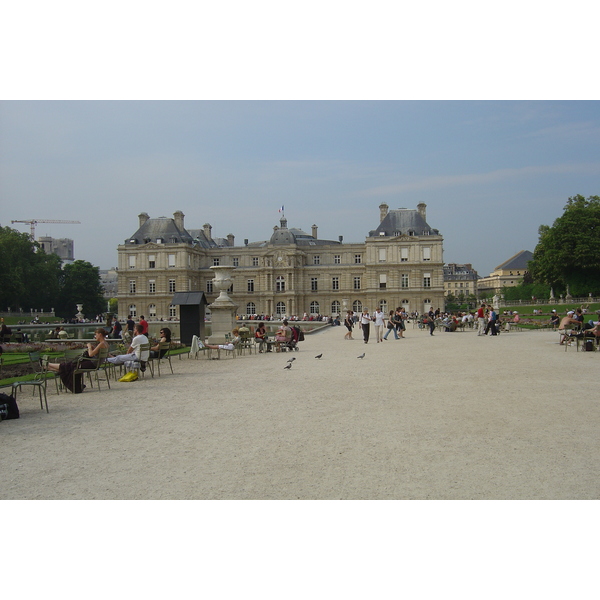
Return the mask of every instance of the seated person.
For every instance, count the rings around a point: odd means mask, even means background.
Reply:
[[[162,358],[167,352],[169,348],[160,349],[160,343],[171,342],[171,333],[170,329],[165,327],[161,329],[159,333],[161,337],[159,341],[156,345],[151,347],[150,352],[150,358]]]
[[[239,328],[235,327],[232,331],[233,339],[229,342],[225,344],[216,345],[204,344],[199,340],[199,348],[205,347],[211,349],[217,349],[230,350],[230,351],[234,350],[235,346],[239,344],[240,340],[239,332]]]
[[[63,384],[71,391],[75,393],[81,393],[85,387],[83,384],[83,377],[81,373],[74,379],[74,372],[77,367],[77,363],[79,363],[79,368],[88,369],[92,369],[96,367],[96,361],[84,360],[80,362],[79,358],[74,361],[67,363],[48,363],[46,368],[50,371],[57,372],[59,375]],[[108,344],[106,341],[106,331],[102,328],[97,328],[94,333],[97,344],[95,347],[90,343],[87,344],[87,357],[92,358],[98,355],[101,349],[108,349]]]
[[[289,343],[292,337],[292,333],[291,329],[288,325],[288,321],[284,319],[281,326],[276,332],[275,337],[277,350],[278,352],[282,344]]]
[[[58,337],[61,339],[66,339],[68,338],[68,334],[64,328],[65,327],[61,327],[58,333]]]
[[[267,347],[267,352],[271,352],[267,343],[268,336],[266,330],[265,325],[262,321],[258,326],[258,327],[255,333],[255,337],[259,342],[259,352],[262,353],[266,343]]]
[[[141,323],[137,323],[134,327],[134,331],[135,335],[126,354],[108,357],[108,362],[115,364],[129,364],[128,368],[131,368],[131,363],[138,362],[143,363],[149,359],[149,351],[140,352],[140,347],[141,345],[150,343],[146,335],[142,334],[143,326]]]
[[[564,343],[567,333],[567,327],[571,324],[575,325],[575,329],[579,328],[580,322],[574,316],[574,311],[569,311],[566,316],[561,319],[560,324],[558,328],[559,332],[562,332],[560,338],[560,342],[561,346]]]
[[[59,339],[59,334],[60,328],[58,325],[53,331],[52,329],[47,337],[49,339]]]

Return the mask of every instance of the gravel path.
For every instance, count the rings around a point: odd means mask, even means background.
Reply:
[[[345,328],[337,327],[307,336],[298,352],[244,356],[217,360],[173,360],[175,373],[131,383],[112,383],[112,390],[57,395],[49,384],[49,415],[25,389],[18,397],[22,419],[0,423],[1,454],[12,459],[0,461],[0,499],[596,499],[600,497],[600,407],[595,382],[600,356],[558,346],[558,334],[549,332],[516,332],[483,338],[471,332],[429,334],[409,327],[406,340],[376,342],[344,341]],[[290,370],[283,370],[291,356],[296,358]]]

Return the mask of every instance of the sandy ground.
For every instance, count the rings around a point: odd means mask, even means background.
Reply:
[[[49,384],[49,415],[41,409],[28,390],[19,395],[20,419],[0,423],[1,456],[11,458],[0,462],[0,499],[596,499],[600,497],[600,406],[595,378],[600,364],[600,353],[566,351],[557,344],[558,334],[550,332],[514,332],[494,337],[478,337],[475,332],[437,333],[434,337],[409,325],[405,340],[375,343],[373,330],[370,343],[343,340],[345,328],[335,327],[306,337],[298,352],[249,355],[218,360],[173,360],[175,373],[131,383],[112,383],[112,390],[57,395]],[[290,357],[296,358],[290,371],[283,369]]]

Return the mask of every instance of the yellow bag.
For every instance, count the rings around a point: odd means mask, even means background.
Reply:
[[[135,381],[138,379],[138,375],[136,371],[132,371],[127,373],[117,381],[122,382],[130,382]]]

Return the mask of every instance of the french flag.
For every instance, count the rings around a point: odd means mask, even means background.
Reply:
[[[281,206],[281,207],[278,212],[283,213],[284,211],[284,206]]]

